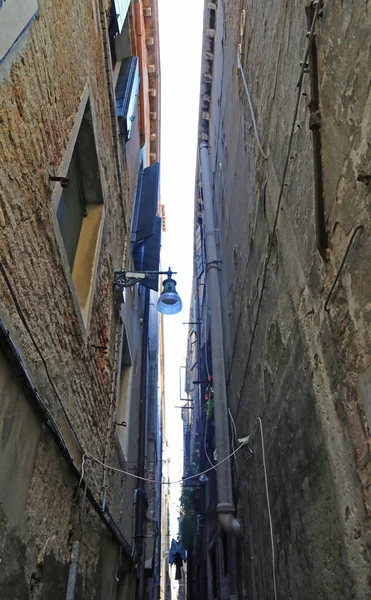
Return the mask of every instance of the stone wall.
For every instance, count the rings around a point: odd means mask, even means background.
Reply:
[[[113,271],[122,266],[139,165],[139,139],[129,147],[125,157],[119,144],[119,172],[114,153],[114,139],[108,93],[109,82],[104,57],[106,37],[102,25],[107,15],[99,11],[100,3],[89,0],[63,2],[39,0],[39,13],[1,67],[0,78],[0,258],[14,294],[13,299],[3,277],[0,275],[1,317],[18,349],[32,382],[60,430],[77,467],[81,469],[82,453],[89,452],[100,459],[104,458],[111,400],[115,391],[112,382],[115,378],[118,312],[113,295]],[[0,408],[3,426],[2,450],[10,454],[1,471],[2,577],[0,581],[0,596],[9,598],[65,598],[71,537],[76,526],[73,500],[76,494],[77,481],[48,434],[34,416],[26,398],[21,398],[16,414],[11,405]],[[55,230],[55,205],[53,199],[61,184],[49,181],[50,176],[65,176],[66,153],[73,137],[76,118],[82,99],[89,94],[104,206],[104,219],[92,293],[91,317],[87,330],[82,326],[70,282],[68,267]],[[119,546],[86,501],[82,514],[82,541],[77,598],[116,598],[116,578],[123,568],[127,575],[132,567],[105,558],[103,550],[107,543],[114,558],[119,556]],[[142,301],[139,292],[127,292],[133,362],[140,373],[141,339],[140,314]],[[108,499],[130,546],[132,535],[133,480],[127,488],[128,510],[118,507],[121,497],[113,498],[113,478],[108,476]],[[100,466],[89,464],[89,483],[99,503],[104,472]],[[15,299],[34,339],[34,345],[16,309]],[[53,389],[35,343],[42,354],[59,398]],[[10,519],[20,493],[22,498],[14,523]],[[129,584],[121,582],[121,598]],[[125,194],[121,199],[119,177]],[[112,459],[116,456],[112,443]]]
[[[309,127],[310,73],[305,73],[301,91],[297,86],[308,37],[306,2],[234,2],[230,0],[217,5],[211,55],[202,65],[213,74],[207,131],[213,176],[216,225],[220,232],[221,277],[228,398],[239,437],[252,433],[253,458],[241,450],[235,475],[236,502],[244,533],[238,551],[239,597],[273,598],[272,554],[258,416],[262,419],[275,548],[275,571],[279,598],[363,599],[370,596],[370,362],[370,289],[368,273],[371,254],[369,217],[370,106],[369,65],[370,45],[370,13],[359,3],[342,4],[326,1],[316,26],[322,149],[319,156],[323,172],[324,216],[328,245],[321,254],[316,247],[315,160]],[[256,141],[247,96],[237,65],[237,47],[241,41],[243,67],[252,100],[259,136],[268,160],[261,155]],[[349,250],[335,288],[330,290],[349,246]],[[240,14],[244,8],[247,19],[240,39]],[[295,112],[298,89],[301,95],[296,119]],[[205,133],[205,119],[201,119],[199,131]]]

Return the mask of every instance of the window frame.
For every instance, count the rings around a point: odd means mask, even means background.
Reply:
[[[102,197],[102,211],[96,245],[93,265],[90,291],[85,318],[81,307],[73,280],[65,245],[62,235],[57,214],[59,204],[63,191],[63,187],[58,182],[54,184],[54,188],[52,194],[51,211],[51,215],[54,233],[58,244],[63,269],[71,294],[76,314],[78,318],[83,336],[86,341],[90,324],[92,308],[96,285],[97,274],[105,220],[105,198],[103,185],[104,179],[104,173],[100,158],[95,123],[95,109],[93,100],[87,85],[84,90],[71,132],[68,144],[60,167],[57,176],[62,177],[66,177],[70,166],[86,107],[89,101],[92,118],[92,129],[101,185]]]

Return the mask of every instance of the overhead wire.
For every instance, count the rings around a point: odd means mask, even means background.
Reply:
[[[151,479],[136,475],[125,470],[108,465],[104,463],[90,453],[84,453],[82,462],[81,479],[80,477],[79,487],[84,479],[85,467],[85,463],[86,459],[90,459],[107,469],[116,472],[121,473],[139,480],[160,485],[172,485],[182,483],[189,480],[197,478],[213,470],[236,454],[242,447],[246,445],[245,439],[233,452],[211,467],[193,475],[174,481],[165,481],[167,482]]]
[[[275,567],[275,556],[274,541],[272,519],[271,514],[269,492],[267,474],[265,455],[265,450],[263,430],[262,421],[260,417],[257,417],[256,421],[258,421],[260,427],[262,450],[263,468],[264,472],[267,507],[269,520],[270,530],[271,543],[272,555],[272,571],[273,577],[274,595],[274,599],[277,600],[276,576]]]
[[[232,413],[229,407],[228,408],[228,413],[231,421],[233,434],[231,438],[232,448],[233,452],[235,448],[235,441],[237,438],[237,431],[235,422],[233,418]],[[235,463],[237,474],[238,476],[238,462],[236,457],[234,454]]]
[[[255,137],[259,150],[264,159],[267,160],[269,155],[269,151],[267,155],[263,149],[260,140],[252,102],[248,87],[244,73],[241,61],[241,57],[242,53],[238,50],[237,57],[237,61],[238,69],[240,70],[244,86],[248,101],[250,112],[252,119]]]

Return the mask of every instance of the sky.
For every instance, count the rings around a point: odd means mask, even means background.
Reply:
[[[197,154],[197,141],[203,11],[204,2],[200,0],[189,0],[182,2],[171,0],[158,0],[159,15],[161,68],[161,170],[160,181],[161,203],[165,205],[166,223],[166,232],[162,237],[161,264],[164,271],[170,266],[176,272],[177,290],[183,301],[183,310],[176,315],[164,316],[166,432],[169,446],[170,466],[170,480],[178,480],[182,475],[182,459],[183,426],[181,415],[179,394],[179,367],[185,365],[188,328],[183,322],[188,322],[193,265],[193,229],[195,170]],[[173,538],[178,531],[176,508],[179,502],[180,486],[175,484],[171,489],[170,531]]]

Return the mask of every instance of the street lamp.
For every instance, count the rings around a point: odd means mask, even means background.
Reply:
[[[168,278],[163,281],[163,290],[158,300],[157,307],[158,311],[164,314],[175,314],[179,313],[182,309],[182,303],[181,299],[179,295],[176,291],[176,281],[171,277],[173,273],[169,267],[168,271],[166,273]]]
[[[140,283],[141,281],[154,279],[159,275],[167,275],[167,278],[163,282],[163,290],[158,300],[157,307],[158,311],[164,314],[176,314],[182,310],[182,302],[180,297],[176,290],[176,281],[172,279],[172,275],[177,273],[171,271],[170,266],[168,271],[137,271],[133,272],[124,270],[125,271],[115,271],[113,284],[115,288],[123,289],[127,287],[131,287],[137,283]]]

